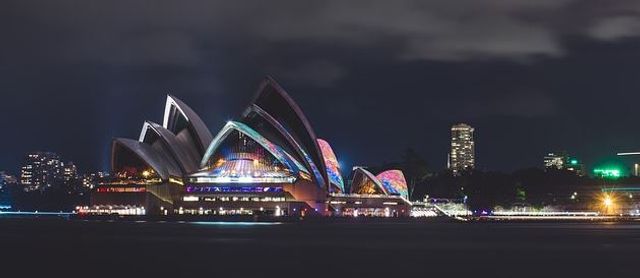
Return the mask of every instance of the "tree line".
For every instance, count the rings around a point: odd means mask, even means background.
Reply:
[[[455,177],[448,169],[436,172],[431,170],[427,162],[414,149],[406,149],[400,162],[389,163],[371,168],[372,172],[377,172],[387,169],[395,168],[403,170],[409,189],[412,200],[423,200],[426,196],[442,198],[461,199],[466,196],[470,207],[474,209],[490,209],[496,206],[508,207],[521,206],[543,207],[548,206],[558,206],[588,209],[600,196],[601,188],[606,187],[640,184],[640,177],[623,177],[613,180],[587,176],[581,176],[572,171],[555,169],[529,168],[519,170],[509,173],[490,171],[470,170]]]

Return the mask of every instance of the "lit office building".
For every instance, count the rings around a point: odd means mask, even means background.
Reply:
[[[455,176],[465,171],[475,169],[475,153],[474,132],[474,128],[466,124],[461,123],[451,127],[451,150],[449,156],[449,167]]]
[[[565,152],[553,152],[547,154],[544,158],[544,165],[545,169],[567,170],[574,172],[580,176],[584,175],[584,164],[580,162],[577,158],[570,156]]]
[[[564,153],[559,153],[556,152],[552,153],[548,153],[544,158],[544,165],[545,169],[564,169],[566,160],[568,156]]]
[[[20,183],[25,191],[46,190],[46,189],[63,183],[65,179],[65,165],[57,154],[50,152],[35,152],[27,155],[24,164],[21,169]]]

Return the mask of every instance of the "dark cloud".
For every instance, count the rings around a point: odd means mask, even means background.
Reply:
[[[486,118],[492,116],[502,116],[524,118],[542,118],[551,117],[559,113],[559,106],[556,100],[544,93],[531,91],[525,92],[514,92],[494,95],[489,97],[480,95],[475,97],[471,96],[459,100],[459,109],[451,109],[451,107],[443,107],[437,110],[438,113],[448,113],[452,116],[463,118],[472,119]]]
[[[275,69],[272,71],[274,75],[290,80],[294,80],[295,82],[323,88],[330,87],[347,75],[347,70],[341,66],[335,63],[326,61],[313,61],[293,67],[289,67],[281,69]]]
[[[505,169],[539,164],[540,156],[551,149],[567,149],[592,160],[618,149],[634,149],[639,132],[626,128],[635,124],[631,116],[640,82],[636,66],[640,59],[640,7],[636,1],[572,0],[346,1],[27,1],[0,2],[0,91],[4,99],[0,124],[3,128],[4,156],[0,158],[0,167],[14,171],[24,152],[41,149],[58,151],[89,169],[105,168],[111,136],[136,137],[143,120],[160,120],[165,94],[172,93],[182,98],[201,114],[214,132],[244,108],[264,74],[274,75],[304,108],[320,135],[333,143],[340,157],[349,163],[370,164],[397,159],[402,148],[413,145],[437,167],[444,166],[449,124],[466,120],[478,127],[479,161],[484,168]],[[529,152],[514,156],[522,146],[514,138],[528,138]]]
[[[620,16],[618,17],[606,18],[599,21],[591,28],[590,33],[594,38],[604,40],[613,40],[625,38],[638,36],[640,33],[640,17],[624,16]]]
[[[532,55],[562,56],[561,35],[588,33],[599,39],[609,39],[613,36],[637,36],[637,5],[632,1],[619,1],[614,5],[606,1],[582,1],[560,0],[529,1],[525,0],[506,1],[502,0],[480,1],[467,0],[452,2],[403,0],[393,1],[345,1],[332,0],[307,2],[291,1],[276,1],[268,3],[260,1],[192,1],[185,3],[170,1],[111,1],[106,3],[90,1],[9,1],[4,13],[12,22],[3,25],[13,36],[9,44],[24,46],[34,51],[41,50],[34,42],[45,36],[59,39],[54,47],[46,49],[57,59],[70,61],[85,60],[112,63],[125,62],[190,64],[202,57],[203,44],[253,43],[257,46],[276,43],[312,42],[348,45],[357,48],[386,44],[390,39],[397,42],[394,56],[407,59],[460,60],[494,58],[520,58]],[[573,14],[575,6],[586,7],[582,13],[591,17],[580,17]],[[594,12],[598,4],[615,7]],[[571,25],[563,21],[564,17],[575,18]],[[37,33],[28,31],[47,31]]]

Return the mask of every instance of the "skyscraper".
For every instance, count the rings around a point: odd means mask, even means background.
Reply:
[[[474,134],[474,128],[464,123],[460,123],[452,126],[451,131],[451,151],[449,155],[449,170],[450,168],[455,176],[466,170],[470,170],[475,168],[475,146],[473,132]]]

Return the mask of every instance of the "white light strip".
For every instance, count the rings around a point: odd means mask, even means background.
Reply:
[[[617,153],[618,156],[627,156],[636,155],[640,155],[640,152],[624,152],[622,153]]]
[[[190,120],[181,108],[169,94],[165,105],[165,111],[163,119],[163,127],[168,129],[169,118],[172,105],[173,106],[177,107],[176,108],[189,123]]]
[[[138,141],[142,143],[143,142],[148,129],[151,127],[149,123],[148,122],[144,122],[143,127],[140,134],[139,139]]]
[[[0,214],[11,215],[57,215],[61,216],[77,214],[74,212],[40,212],[36,211],[32,212],[23,212],[5,211],[0,211]]]
[[[597,212],[586,212],[582,211],[570,212],[543,212],[537,211],[539,212],[533,211],[498,211],[493,213],[493,215],[498,216],[597,216],[600,214]]]
[[[480,218],[493,219],[500,219],[523,220],[577,220],[581,220],[604,219],[617,219],[617,216],[483,216]]]
[[[204,225],[223,225],[240,226],[244,226],[265,225],[279,225],[283,223],[281,222],[236,222],[221,221],[217,222],[186,222],[187,224]]]

